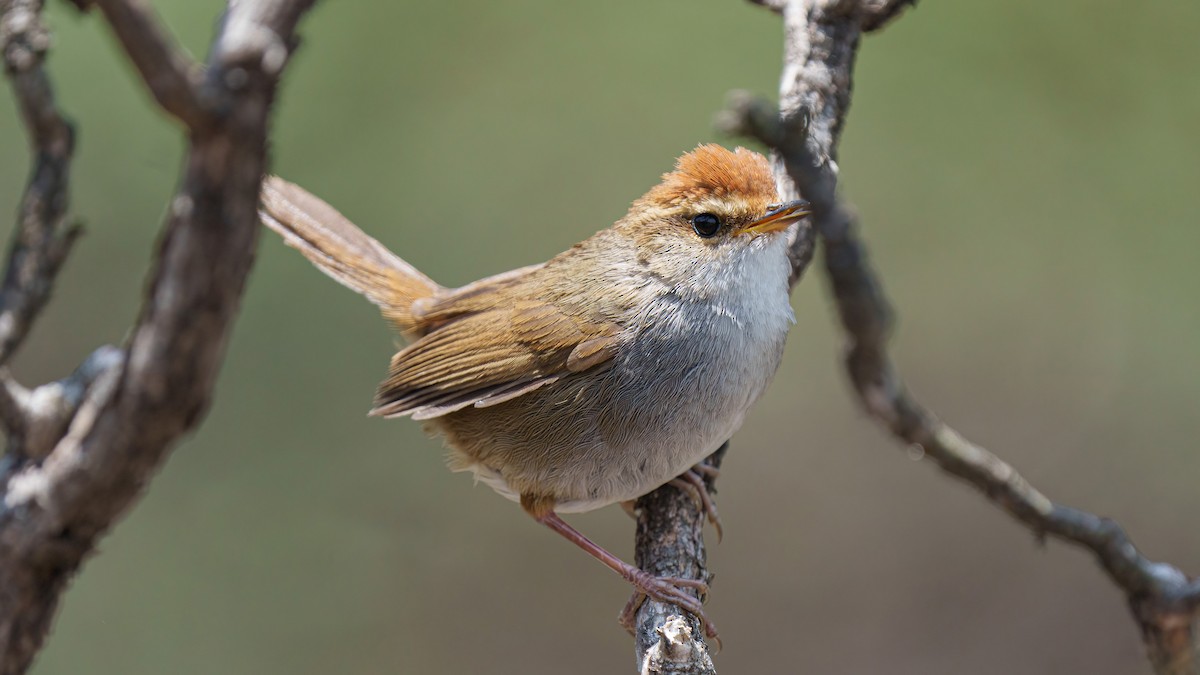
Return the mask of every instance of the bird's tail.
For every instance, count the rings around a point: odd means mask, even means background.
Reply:
[[[321,270],[337,281],[363,295],[379,307],[386,318],[393,322],[402,333],[412,334],[417,327],[411,309],[414,301],[432,296],[442,290],[440,286],[365,233],[327,203],[300,187],[274,176],[264,178],[260,207],[260,215],[264,224],[282,236],[287,244],[297,249]]]

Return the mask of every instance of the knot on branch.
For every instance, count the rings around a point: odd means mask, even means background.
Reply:
[[[115,372],[123,362],[123,352],[114,346],[104,346],[94,351],[70,376],[29,390],[15,381],[6,370],[0,370],[0,423],[8,440],[8,461],[17,463],[27,460],[40,460],[48,456],[62,438],[94,385],[104,374]]]
[[[692,628],[688,621],[677,615],[671,615],[656,631],[659,638],[646,652],[640,670],[640,675],[693,675],[697,673],[714,673],[715,668],[710,656],[702,641],[694,638]]]
[[[808,132],[811,116],[806,108],[800,107],[789,114],[783,114],[775,103],[745,90],[733,90],[727,96],[726,107],[717,114],[714,124],[720,132],[733,136],[741,136],[755,139],[773,150],[786,154],[802,151]]]

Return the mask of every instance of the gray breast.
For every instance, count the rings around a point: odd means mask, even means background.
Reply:
[[[606,394],[606,405],[600,412],[599,428],[608,447],[639,456],[639,462],[626,464],[620,482],[632,494],[620,495],[621,500],[636,497],[678,475],[714,451],[739,428],[747,411],[763,392],[779,365],[787,330],[787,321],[751,327],[731,316],[714,313],[710,306],[683,303],[668,305],[666,300],[657,312],[655,324],[642,332],[639,349],[627,350],[610,371],[611,384]]]

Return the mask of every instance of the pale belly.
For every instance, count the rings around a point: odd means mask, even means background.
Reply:
[[[667,482],[711,454],[740,427],[749,409],[765,390],[778,367],[791,317],[785,286],[778,289],[759,289],[773,297],[754,297],[755,307],[729,306],[720,307],[665,298],[646,310],[636,347],[623,346],[609,369],[574,375],[500,405],[481,409],[467,408],[433,420],[452,448],[449,463],[454,470],[473,471],[478,479],[514,501],[524,494],[553,498],[558,512],[580,512],[639,497]],[[769,312],[760,311],[764,302],[772,306]]]

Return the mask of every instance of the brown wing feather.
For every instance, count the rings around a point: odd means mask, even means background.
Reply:
[[[416,419],[432,418],[470,406],[484,407],[499,404],[558,380],[562,376],[600,366],[616,355],[616,325],[573,317],[552,303],[536,300],[509,301],[510,294],[493,294],[486,288],[475,288],[453,300],[453,296],[438,298],[419,310],[422,320],[439,326],[393,357],[389,377],[379,386],[372,414],[389,417],[411,415]]]

